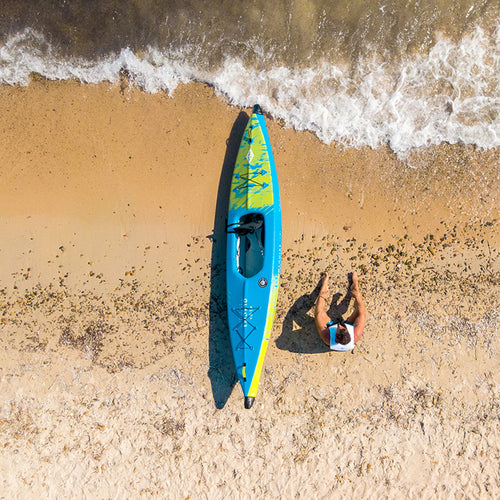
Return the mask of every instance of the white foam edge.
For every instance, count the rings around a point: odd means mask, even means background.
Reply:
[[[65,59],[57,56],[41,34],[29,29],[10,37],[0,49],[0,83],[11,85],[29,85],[32,72],[53,80],[76,79],[84,83],[117,82],[125,70],[130,83],[150,93],[163,91],[171,95],[178,84],[195,80],[209,84],[231,104],[248,108],[258,102],[264,110],[298,130],[310,130],[327,144],[334,142],[355,147],[369,146],[375,148],[386,142],[396,153],[443,142],[473,144],[480,148],[494,148],[500,146],[500,28],[490,37],[477,28],[457,44],[441,38],[427,54],[419,54],[394,67],[373,59],[359,62],[354,72],[340,66],[324,62],[308,68],[296,69],[279,66],[264,70],[248,67],[239,59],[228,57],[216,71],[199,68],[180,52],[166,53],[150,47],[139,56],[126,47],[117,55],[95,62]]]

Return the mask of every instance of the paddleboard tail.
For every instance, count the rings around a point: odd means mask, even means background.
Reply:
[[[247,396],[245,398],[245,404],[244,402],[245,409],[250,409],[252,406],[256,398]]]

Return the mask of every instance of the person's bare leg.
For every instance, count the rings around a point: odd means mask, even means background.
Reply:
[[[320,290],[315,306],[315,320],[318,333],[326,345],[330,346],[330,336],[329,331],[327,324],[330,320],[330,319],[326,312],[326,301],[329,295],[329,290],[328,286],[329,278],[328,273],[324,272],[322,277],[322,281]]]

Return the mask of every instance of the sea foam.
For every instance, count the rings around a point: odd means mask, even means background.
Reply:
[[[428,53],[408,56],[396,63],[381,60],[379,55],[370,60],[360,60],[350,66],[326,62],[298,69],[276,65],[258,69],[237,58],[226,58],[218,68],[201,67],[181,50],[167,51],[151,47],[137,55],[126,47],[119,53],[95,61],[65,58],[58,55],[40,33],[27,29],[9,38],[0,49],[0,84],[28,85],[32,72],[53,80],[76,79],[84,83],[118,82],[124,73],[131,84],[151,93],[166,92],[171,96],[178,84],[197,80],[213,86],[216,92],[233,105],[249,107],[258,102],[263,109],[295,129],[313,131],[325,144],[334,142],[353,147],[369,146],[374,148],[386,143],[396,152],[443,142],[474,145],[480,148],[494,148],[500,146],[500,29],[490,36],[479,28],[457,43],[444,39],[438,40]]]

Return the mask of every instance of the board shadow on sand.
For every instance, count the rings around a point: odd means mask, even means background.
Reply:
[[[314,314],[314,306],[320,290],[321,280],[310,294],[306,294],[297,299],[287,313],[283,321],[281,334],[276,341],[276,346],[280,349],[296,353],[314,354],[328,352],[329,348],[324,343],[318,335],[315,323]],[[330,306],[327,312],[330,318],[335,319],[339,318],[346,313],[351,299],[348,289],[346,293],[335,293],[331,300]]]
[[[209,237],[212,241],[211,268],[211,282],[209,312],[209,366],[208,375],[211,383],[215,406],[219,409],[224,407],[237,381],[237,375],[234,365],[227,316],[226,287],[226,223],[232,174],[243,134],[249,118],[246,113],[240,112],[233,126],[226,144],[227,146],[218,189],[213,233]]]

